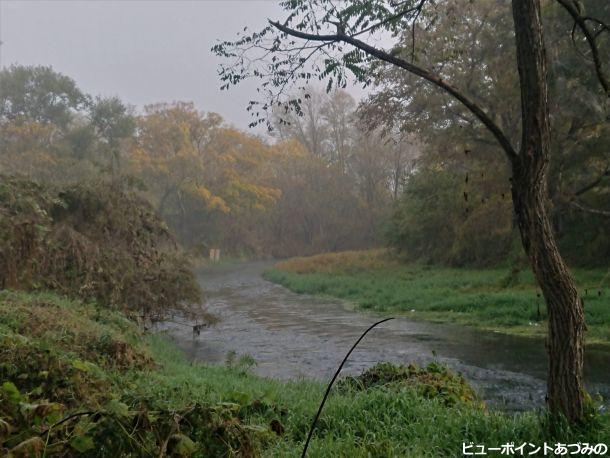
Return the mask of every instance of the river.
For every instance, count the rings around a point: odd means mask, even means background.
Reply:
[[[375,315],[352,310],[339,300],[297,294],[263,279],[261,274],[273,264],[261,261],[203,269],[197,273],[206,294],[205,308],[220,319],[218,323],[202,330],[199,336],[194,336],[191,327],[178,324],[179,320],[165,324],[167,333],[192,359],[208,363],[224,363],[229,352],[252,355],[256,362],[253,371],[261,376],[285,379],[308,377],[329,380],[347,351],[365,329],[380,318]],[[471,382],[488,405],[509,410],[521,410],[543,405],[544,400],[547,357],[542,339],[511,336],[462,326],[415,321],[401,317],[381,325],[370,332],[352,354],[344,369],[344,373],[357,373],[380,361],[426,364],[436,360],[460,372]],[[586,385],[592,394],[601,393],[607,400],[610,396],[610,350],[606,347],[587,347],[585,366]]]

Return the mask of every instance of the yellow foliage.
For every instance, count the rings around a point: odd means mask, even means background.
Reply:
[[[258,138],[248,135],[233,128],[223,126],[219,115],[199,113],[191,103],[149,105],[138,121],[140,134],[136,145],[131,152],[132,171],[140,175],[148,184],[157,201],[163,201],[165,195],[182,191],[199,203],[202,208],[224,214],[237,213],[246,209],[263,211],[280,197],[279,190],[268,185],[272,171],[268,165],[270,157],[277,155],[276,148],[268,145]]]

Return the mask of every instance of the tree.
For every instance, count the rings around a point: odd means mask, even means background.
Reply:
[[[121,143],[133,136],[136,126],[134,118],[129,107],[124,104],[118,97],[105,98],[97,97],[90,110],[91,123],[97,135],[103,155],[108,156],[110,164],[110,168],[113,179],[116,179],[120,172],[121,154]]]
[[[412,175],[423,174],[440,186],[446,181],[436,171],[455,175],[452,185],[453,196],[429,185],[427,191],[452,200],[447,216],[456,230],[453,237],[442,237],[445,228],[438,226],[426,232],[428,239],[442,238],[430,253],[420,253],[423,259],[461,266],[464,262],[486,265],[498,264],[509,256],[521,267],[520,247],[510,241],[519,237],[516,225],[512,229],[511,216],[497,217],[510,202],[509,171],[502,156],[495,153],[496,143],[484,126],[473,121],[465,107],[415,76],[391,65],[377,64],[373,82],[375,89],[360,106],[361,116],[369,125],[391,131],[417,132],[425,151]],[[571,265],[606,265],[610,250],[610,238],[603,235],[605,209],[610,209],[610,182],[605,175],[609,165],[610,127],[603,109],[605,98],[594,75],[573,50],[569,24],[562,20],[565,14],[560,5],[551,3],[542,11],[549,61],[552,145],[553,159],[549,172],[550,211],[561,252]],[[519,133],[519,94],[511,11],[506,8],[498,8],[496,3],[453,0],[449,9],[444,3],[427,9],[425,16],[434,18],[434,26],[418,31],[419,47],[425,42],[425,53],[417,54],[419,64],[429,67],[443,61],[443,76],[455,86],[463,88],[496,115],[495,121],[508,133]],[[388,234],[394,246],[408,253],[421,252],[412,243],[419,239],[421,225],[429,215],[409,216],[410,211],[436,213],[433,206],[418,206],[406,200],[427,199],[416,184],[400,201],[400,207]],[[610,3],[587,5],[588,14],[610,16]],[[410,49],[411,33],[402,33],[399,44]],[[518,142],[518,135],[511,135],[512,143]],[[495,248],[481,251],[483,245]],[[477,226],[486,230],[472,230]]]
[[[572,423],[583,421],[586,397],[583,382],[584,321],[583,306],[572,277],[558,250],[549,215],[547,178],[549,170],[551,141],[547,79],[547,65],[539,0],[512,0],[512,6],[521,106],[521,139],[517,148],[496,120],[499,114],[486,111],[477,100],[445,79],[441,63],[434,69],[423,68],[415,59],[415,26],[428,2],[424,0],[393,2],[359,0],[338,6],[330,0],[291,0],[281,3],[289,15],[284,22],[272,22],[264,29],[231,42],[221,43],[212,48],[219,56],[236,59],[231,65],[222,65],[220,73],[225,88],[251,76],[263,77],[262,90],[268,97],[265,102],[253,101],[249,107],[256,116],[258,106],[264,112],[282,103],[281,97],[285,87],[295,80],[307,83],[314,76],[327,80],[329,90],[333,85],[346,86],[346,71],[350,71],[361,81],[367,82],[366,64],[374,60],[384,61],[419,77],[450,95],[457,102],[461,103],[492,134],[508,161],[512,172],[511,183],[512,200],[523,246],[546,301],[549,319],[548,348],[549,355],[548,404],[551,412],[564,415]],[[382,31],[395,37],[405,30],[412,30],[413,42],[410,58],[398,48],[390,51],[369,44],[361,38]],[[587,18],[577,9],[569,12],[596,56],[599,43],[597,31],[587,27]],[[603,73],[603,64],[593,58],[602,88],[607,94],[608,88]],[[259,53],[255,58],[245,60],[243,55],[254,50]],[[299,100],[288,100],[287,105],[299,109]],[[321,53],[325,57],[320,61],[310,60]],[[564,6],[573,4],[567,0],[559,0]]]
[[[273,148],[276,152],[273,163],[274,177],[272,182],[282,193],[276,205],[271,211],[265,231],[270,239],[267,244],[271,247],[271,254],[277,257],[308,255],[329,251],[338,251],[372,246],[375,241],[370,221],[373,211],[359,195],[359,188],[353,177],[345,174],[336,166],[313,154],[295,139],[276,144]]]
[[[72,79],[54,71],[49,67],[30,67],[13,65],[0,71],[0,170],[6,173],[19,173],[34,179],[46,181],[67,181],[90,167],[91,163],[85,165],[83,160],[94,141],[93,134],[84,115],[84,111],[89,105],[89,97],[83,94]]]
[[[201,243],[238,251],[248,244],[243,241],[248,237],[248,224],[253,215],[266,211],[279,197],[279,191],[270,184],[270,167],[272,152],[268,146],[258,138],[246,134],[224,125],[221,117],[214,113],[201,113],[190,103],[179,102],[171,104],[159,104],[147,106],[144,115],[138,118],[138,135],[130,153],[131,171],[147,185],[149,197],[161,215],[168,221],[187,244]],[[256,241],[247,246],[255,252]]]
[[[354,146],[356,134],[354,127],[355,109],[356,104],[353,98],[345,91],[335,91],[322,107],[322,115],[327,124],[330,141],[331,156],[330,160],[337,165],[342,173],[346,173],[349,159],[350,151]]]
[[[75,82],[71,78],[53,71],[51,67],[35,66],[22,66],[14,65],[0,72],[0,122],[22,120],[33,122],[54,124],[62,128],[66,128],[72,119],[73,113],[86,107],[88,99],[77,87]]]
[[[323,113],[324,107],[328,102],[326,95],[320,91],[314,90],[307,93],[301,91],[298,95],[302,98],[301,112],[296,115],[288,111],[281,109],[278,105],[278,110],[274,113],[273,120],[275,129],[278,133],[280,138],[284,139],[295,138],[302,144],[315,156],[320,158],[326,155],[327,151],[328,133],[328,127]]]
[[[279,132],[279,137],[284,140],[295,140],[305,147],[308,153],[296,154],[290,167],[279,168],[276,175],[280,178],[283,197],[279,204],[282,211],[290,209],[289,200],[298,208],[288,216],[289,220],[301,219],[304,233],[285,228],[280,232],[284,235],[290,233],[295,239],[286,243],[283,254],[311,254],[322,251],[368,247],[378,239],[379,220],[386,215],[391,198],[391,189],[400,180],[404,165],[404,152],[402,143],[396,143],[394,138],[382,138],[381,129],[371,129],[359,120],[356,102],[350,94],[340,88],[327,94],[318,89],[310,88],[296,93],[304,105],[302,113],[287,112],[279,107],[272,113],[273,132]],[[300,172],[292,182],[282,180],[296,171]],[[351,234],[345,232],[344,226],[350,224]],[[276,221],[278,226],[283,227],[283,223],[279,217]],[[286,149],[291,150],[289,142],[283,142]],[[334,196],[331,202],[326,201],[328,195]],[[357,217],[357,225],[353,221]]]

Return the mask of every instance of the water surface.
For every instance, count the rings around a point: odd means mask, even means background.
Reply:
[[[167,323],[168,332],[190,358],[209,363],[224,363],[229,352],[251,355],[257,362],[253,372],[263,376],[284,379],[305,377],[329,380],[347,351],[365,329],[380,318],[374,315],[351,310],[338,300],[296,294],[263,279],[261,273],[272,266],[272,262],[250,262],[241,264],[200,270],[197,275],[206,292],[206,309],[220,318],[220,322],[195,336],[189,326]],[[488,404],[509,409],[528,409],[544,403],[547,357],[542,339],[511,336],[461,326],[414,321],[401,317],[381,325],[369,333],[352,354],[344,369],[345,373],[357,373],[380,361],[426,364],[436,360],[462,373],[475,387]],[[610,398],[610,352],[607,347],[589,347],[586,353],[585,374],[589,391]]]

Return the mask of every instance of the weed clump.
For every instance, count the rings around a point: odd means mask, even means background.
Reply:
[[[120,315],[106,312],[105,324],[99,321],[101,316],[100,309],[92,305],[88,306],[61,299],[49,294],[33,294],[19,292],[1,291],[0,298],[0,380],[16,382],[20,390],[73,407],[80,405],[94,406],[106,401],[110,387],[107,371],[122,373],[129,370],[150,368],[154,366],[151,357],[139,342],[142,337],[139,329]]]
[[[474,390],[463,377],[446,367],[434,362],[429,364],[424,369],[414,364],[404,365],[397,365],[383,361],[368,369],[358,376],[346,377],[338,382],[338,390],[342,392],[350,391],[362,391],[380,387],[391,389],[406,387],[414,388],[417,393],[427,399],[438,399],[446,406],[453,406],[459,403],[473,406],[482,407],[483,403],[479,401]]]

